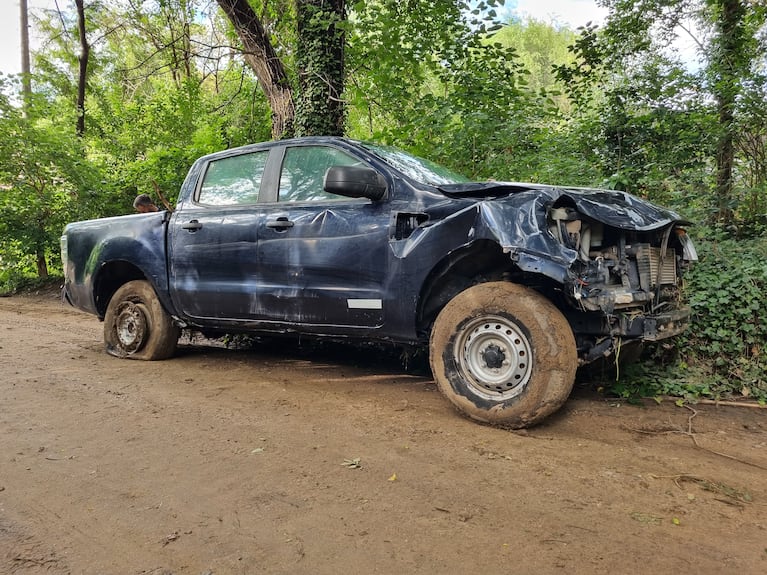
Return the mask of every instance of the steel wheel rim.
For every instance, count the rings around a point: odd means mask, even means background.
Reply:
[[[126,353],[132,353],[138,351],[143,347],[149,328],[147,317],[142,304],[131,302],[122,302],[117,311],[115,325],[116,336],[121,347]]]
[[[479,396],[494,400],[505,400],[520,395],[532,376],[532,347],[527,335],[514,321],[501,316],[486,316],[470,321],[462,327],[456,339],[454,353],[460,372],[466,381]]]

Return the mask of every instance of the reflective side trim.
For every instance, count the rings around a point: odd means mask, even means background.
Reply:
[[[347,299],[347,305],[348,309],[382,309],[382,299]]]

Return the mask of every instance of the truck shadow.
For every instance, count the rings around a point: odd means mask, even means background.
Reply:
[[[392,374],[405,374],[432,378],[426,349],[399,346],[382,343],[341,341],[291,336],[258,337],[246,336],[225,336],[218,338],[210,338],[196,332],[190,333],[185,332],[180,339],[176,357],[187,357],[213,353],[217,355],[230,354],[234,357],[255,357],[272,361],[303,361],[333,364]]]
[[[345,341],[289,336],[257,336],[209,338],[197,332],[184,332],[180,340],[176,358],[191,358],[205,356],[213,356],[219,359],[229,358],[239,360],[289,364],[298,362],[316,364],[317,369],[332,366],[352,368],[376,375],[404,375],[433,379],[426,348],[405,347],[382,343]],[[571,397],[605,401],[605,382],[610,380],[615,371],[615,365],[606,362],[597,368],[579,368]]]

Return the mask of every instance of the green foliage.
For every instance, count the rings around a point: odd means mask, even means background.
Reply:
[[[716,115],[707,92],[701,88],[701,74],[687,69],[677,58],[663,49],[666,30],[658,37],[651,33],[656,27],[675,21],[672,15],[666,15],[667,6],[657,4],[640,9],[631,2],[609,2],[614,11],[604,32],[593,26],[584,28],[571,48],[574,61],[556,67],[557,76],[564,85],[574,107],[573,121],[578,127],[573,131],[581,141],[581,148],[600,173],[600,186],[625,190],[664,204],[683,205],[689,211],[691,203],[705,204],[710,201],[714,182],[711,177],[716,149]]]
[[[563,114],[569,107],[556,86],[550,68],[553,63],[563,63],[570,58],[566,46],[574,33],[536,22],[513,22],[498,29],[494,4],[478,3],[470,12],[464,2],[409,2],[406,10],[400,2],[356,2],[350,19],[355,25],[350,36],[349,66],[353,71],[347,93],[352,104],[349,108],[349,135],[368,138],[398,145],[443,163],[471,177],[515,180],[552,181],[582,185],[598,183],[599,175],[579,150],[581,143],[570,130],[575,126]]]
[[[38,274],[36,256],[24,252],[23,245],[18,242],[4,241],[0,247],[0,297],[10,294],[42,288],[54,291],[62,285],[62,271],[61,264],[52,258],[48,267],[49,275],[45,278],[40,278]]]
[[[655,102],[638,95],[649,93],[638,84],[643,78],[638,74],[630,83],[613,89],[607,98],[603,111],[592,117],[597,120],[589,126],[597,132],[602,145],[596,149],[595,159],[609,187],[622,189],[667,204],[675,202],[674,193],[698,194],[710,187],[704,183],[716,143],[710,132],[711,117],[702,104],[696,104],[691,98],[681,110],[660,95]],[[696,81],[677,70],[679,76],[676,83],[684,83],[690,88]],[[667,82],[672,73],[667,72],[661,75]]]
[[[23,244],[17,240],[5,238],[0,243],[0,295],[13,292],[25,285],[30,281],[37,277],[36,260],[35,255],[24,253]]]
[[[598,26],[589,24],[585,27],[579,29],[579,34],[567,49],[572,55],[562,62],[553,63],[552,70],[560,84],[563,85],[573,104],[586,110],[602,103],[597,96],[603,89],[602,85],[605,80],[606,70],[605,61],[607,57],[608,50],[597,30]]]
[[[106,92],[100,100],[90,107],[92,132],[98,132],[99,138],[91,138],[92,154],[97,155],[110,168],[104,182],[104,192],[112,198],[103,207],[118,213],[131,209],[131,202],[138,193],[148,193],[155,197],[155,183],[170,202],[174,202],[189,167],[197,157],[225,147],[227,134],[222,125],[222,117],[209,114],[210,103],[200,85],[195,81],[187,80],[179,87],[172,84],[159,84],[128,100],[116,93]]]
[[[82,203],[92,189],[94,175],[85,160],[82,144],[74,135],[74,116],[72,110],[51,110],[43,100],[29,99],[25,115],[0,92],[0,258],[0,273],[12,278],[23,269],[28,269],[33,260],[38,276],[47,277],[49,265],[58,265],[58,239],[65,223],[75,218]]]
[[[568,28],[555,27],[549,24],[531,19],[523,21],[512,21],[503,26],[499,31],[492,36],[492,40],[501,44],[515,49],[518,59],[526,73],[526,79],[527,89],[533,93],[539,93],[543,90],[559,90],[558,80],[556,76],[556,67],[563,66],[573,62],[574,57],[572,52],[568,49],[577,39],[576,34]],[[566,100],[557,100],[564,106]]]
[[[610,11],[604,29],[586,28],[572,46],[574,61],[556,69],[580,115],[604,117],[600,130],[593,130],[591,138],[608,184],[654,198],[653,188],[671,186],[693,191],[696,202],[702,205],[708,219],[750,229],[762,216],[764,203],[760,191],[767,173],[765,169],[764,56],[767,52],[767,37],[761,32],[767,18],[765,3],[740,0],[600,0]],[[688,39],[691,20],[698,31],[697,62],[682,61],[674,44],[681,38]],[[594,128],[598,123],[585,121],[583,125]]]
[[[767,350],[767,300],[764,296],[767,286],[767,242],[763,239],[746,243],[733,239],[722,238],[716,241],[700,242],[700,264],[693,269],[688,280],[687,292],[694,314],[693,329],[677,343],[681,349],[689,349],[687,364],[704,359],[712,363],[712,374],[716,382],[733,392],[749,389],[751,395],[767,400],[767,375],[764,371],[762,354]]]
[[[453,2],[437,3],[418,1],[404,3],[391,0],[368,0],[353,3],[350,7],[349,23],[354,23],[347,32],[347,45],[346,59],[349,72],[346,92],[349,103],[349,133],[359,137],[368,138],[392,125],[397,126],[402,117],[412,118],[411,106],[416,103],[432,81],[434,68],[440,55],[453,37],[459,12]]]

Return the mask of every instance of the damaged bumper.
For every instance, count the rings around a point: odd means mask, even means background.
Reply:
[[[589,363],[603,357],[610,356],[621,344],[632,343],[656,342],[679,335],[688,327],[691,319],[691,308],[684,306],[679,308],[658,313],[648,314],[638,311],[617,313],[613,315],[604,315],[597,313],[580,314],[568,317],[575,330],[581,363]]]
[[[639,311],[619,313],[608,315],[597,313],[572,313],[566,314],[576,334],[593,339],[599,339],[606,337],[647,341],[653,342],[675,336],[683,332],[689,326],[691,315],[691,308],[684,306],[675,309],[653,314]]]
[[[617,329],[612,328],[613,335],[653,342],[675,336],[681,333],[688,327],[691,315],[690,307],[683,307],[672,311],[657,314],[634,317],[623,315],[619,316]]]

